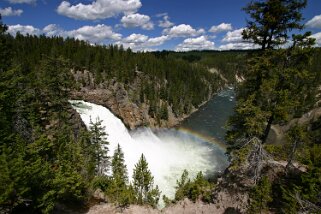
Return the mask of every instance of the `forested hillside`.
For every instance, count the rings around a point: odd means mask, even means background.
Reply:
[[[169,56],[179,59],[182,59],[188,62],[205,66],[210,69],[213,69],[223,76],[230,84],[234,83],[236,81],[235,76],[236,75],[242,76],[244,72],[244,68],[245,64],[246,54],[252,50],[231,50],[229,51],[198,51],[180,52],[166,51],[158,52],[154,52],[155,55],[160,57]]]
[[[89,71],[93,77],[94,84],[93,88],[99,87],[99,85],[112,80],[124,84],[125,88],[130,95],[129,100],[140,106],[143,102],[149,106],[148,114],[154,118],[167,120],[168,106],[177,117],[190,113],[193,108],[197,107],[203,102],[209,99],[218,89],[223,87],[226,83],[217,73],[209,72],[209,69],[213,67],[219,69],[222,75],[233,81],[234,68],[237,64],[231,56],[217,55],[212,55],[203,59],[204,63],[193,62],[183,59],[176,54],[140,53],[134,53],[129,49],[125,50],[121,47],[111,45],[109,46],[92,45],[86,42],[68,38],[64,39],[60,37],[49,38],[44,36],[24,36],[18,33],[15,38],[7,35],[7,39],[13,51],[11,55],[12,63],[14,67],[20,66],[22,72],[29,73],[37,68],[41,60],[47,56],[54,57],[62,57],[69,62],[69,69],[75,71]],[[73,85],[76,90],[91,84],[85,75],[78,83]],[[224,62],[230,62],[234,67]],[[221,62],[215,62],[214,58]],[[221,61],[224,57],[225,61]]]
[[[321,200],[320,135],[321,131],[320,122],[320,92],[321,80],[320,49],[314,48],[315,39],[311,37],[311,32],[305,32],[303,28],[301,11],[306,7],[307,1],[298,0],[294,1],[252,1],[243,9],[249,16],[246,29],[242,33],[244,39],[261,47],[259,51],[248,54],[245,72],[246,80],[237,86],[237,103],[234,114],[229,121],[230,128],[226,137],[230,145],[229,150],[232,160],[230,170],[239,179],[234,180],[244,192],[248,192],[249,199],[248,213],[263,213],[267,212],[284,213],[321,213]],[[282,140],[269,140],[269,136],[273,132],[283,136]],[[292,36],[288,33],[295,29],[301,32]],[[278,48],[287,42],[292,45],[286,48]]]

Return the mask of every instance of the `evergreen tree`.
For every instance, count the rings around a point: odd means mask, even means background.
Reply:
[[[227,140],[233,144],[237,144],[236,141],[240,141],[244,142],[248,139],[254,136],[260,138],[263,144],[266,142],[272,124],[277,123],[284,123],[296,116],[300,115],[307,110],[313,101],[307,99],[307,97],[316,97],[317,87],[315,83],[316,74],[313,70],[308,70],[307,66],[311,61],[313,50],[314,39],[310,38],[311,34],[308,32],[302,35],[294,35],[292,38],[292,46],[286,49],[270,50],[269,49],[275,47],[271,44],[264,44],[268,49],[266,49],[262,46],[263,51],[253,54],[250,58],[246,75],[246,80],[239,86],[237,96],[238,103],[236,107],[236,112],[230,121],[231,129],[227,135]],[[282,32],[283,36],[281,40],[287,39],[287,35],[283,35],[296,26],[301,19],[291,19],[291,23],[284,26],[278,31]],[[290,7],[294,11],[300,11],[305,4],[304,3],[289,4],[293,1],[277,1],[285,7]],[[257,11],[260,15],[262,8],[258,7],[253,7],[249,5],[250,11]],[[271,13],[268,18],[282,22],[284,18],[275,17],[271,16],[276,12]],[[265,23],[263,14],[254,21]],[[292,17],[292,12],[289,8],[286,10],[289,14],[281,15]],[[275,1],[268,0],[261,5],[269,5]],[[251,36],[259,38],[263,37],[257,32]],[[269,29],[270,27],[267,22],[265,28]],[[253,39],[256,45],[261,43]],[[272,35],[272,42],[276,36]],[[276,24],[284,25],[281,22]],[[245,31],[242,35],[246,35]],[[294,15],[300,17],[301,15]]]
[[[119,144],[118,145],[116,149],[115,149],[111,164],[113,176],[112,174],[112,183],[110,188],[109,189],[109,193],[114,200],[118,202],[121,206],[125,206],[129,203],[128,194],[128,186],[127,188],[128,180],[127,169],[125,164],[124,155],[124,154]]]
[[[128,183],[128,178],[126,164],[125,166],[124,154],[119,144],[118,144],[116,149],[115,149],[111,164],[112,168],[113,178],[119,181],[117,182],[120,186],[124,185]]]
[[[160,192],[157,185],[154,189],[154,179],[149,169],[148,168],[148,164],[143,154],[142,154],[138,162],[135,166],[133,174],[133,186],[135,191],[137,203],[140,204],[148,204],[154,207],[158,204],[159,199],[160,195]]]
[[[176,189],[175,196],[175,201],[183,200],[185,197],[195,202],[199,199],[200,199],[204,202],[206,202],[210,203],[212,200],[211,192],[213,187],[204,177],[202,172],[201,171],[197,174],[195,179],[191,181],[188,177],[188,171],[184,170],[181,176],[180,180],[176,180],[177,186],[174,188]]]
[[[2,23],[2,17],[0,13],[0,73],[1,73],[8,70],[11,64],[12,58],[12,51],[10,43],[10,34],[9,36],[6,32],[8,28],[5,24]]]
[[[188,177],[188,171],[185,169],[182,174],[180,180],[177,180],[176,182],[177,186],[174,188],[176,189],[175,196],[175,200],[178,201],[183,199],[188,196],[188,189],[191,181],[190,180]]]
[[[300,11],[306,6],[307,0],[260,0],[256,1],[252,1],[243,9],[250,17],[252,19],[247,21],[247,28],[243,32],[243,37],[245,40],[249,40],[255,44],[260,45],[262,50],[273,48],[279,45],[287,43],[288,39],[288,32],[297,29],[302,29],[303,25],[299,23],[302,19],[302,15]]]
[[[96,172],[98,175],[102,175],[108,171],[110,164],[108,153],[108,147],[109,143],[106,139],[107,137],[107,133],[103,130],[106,128],[102,126],[102,120],[98,119],[97,117],[96,122],[92,122],[92,120],[90,120],[90,124],[91,142],[93,150],[93,154],[96,165]]]
[[[254,187],[251,191],[250,195],[251,199],[249,212],[252,213],[261,213],[268,210],[268,203],[271,202],[272,202],[272,186],[268,178],[267,177],[263,177],[256,187]]]

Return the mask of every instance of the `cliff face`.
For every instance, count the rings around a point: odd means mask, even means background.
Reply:
[[[80,99],[97,104],[104,106],[110,109],[117,116],[123,120],[124,124],[128,127],[132,129],[138,126],[143,126],[145,121],[149,121],[149,117],[147,113],[147,108],[140,108],[134,103],[129,100],[128,95],[126,91],[121,84],[116,83],[107,88],[103,88],[89,89],[85,87],[78,91],[73,92],[73,99]]]
[[[78,85],[78,90],[73,90],[71,99],[80,99],[104,106],[111,110],[116,116],[120,118],[127,127],[131,129],[142,126],[148,126],[152,128],[163,127],[173,127],[196,110],[196,108],[192,106],[190,113],[177,116],[173,112],[172,108],[166,101],[160,100],[160,103],[166,106],[168,116],[166,120],[164,119],[155,118],[155,116],[150,114],[150,104],[148,100],[143,102],[139,101],[139,93],[136,89],[140,87],[142,77],[137,76],[134,82],[127,85],[117,82],[113,79],[104,81],[104,82],[97,84],[91,72],[87,71],[74,71],[73,73]],[[207,98],[210,99],[211,95]]]

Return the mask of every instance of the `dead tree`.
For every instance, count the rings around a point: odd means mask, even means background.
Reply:
[[[271,156],[269,154],[263,147],[262,141],[258,138],[257,137],[253,137],[245,143],[242,147],[249,147],[249,152],[247,157],[248,165],[248,170],[255,184],[260,180],[261,176],[261,172],[264,167],[267,163],[270,158],[271,160]]]

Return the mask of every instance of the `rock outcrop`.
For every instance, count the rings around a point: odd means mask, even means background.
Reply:
[[[133,129],[142,126],[147,126],[152,128],[163,127],[175,127],[177,124],[196,110],[197,109],[193,107],[190,113],[178,116],[174,114],[171,106],[167,105],[168,119],[166,120],[155,118],[149,114],[149,110],[150,106],[148,102],[140,102],[138,96],[137,89],[141,83],[141,77],[137,77],[135,81],[128,85],[115,81],[114,79],[106,80],[99,84],[95,84],[94,78],[91,72],[87,71],[74,71],[73,73],[78,85],[78,90],[73,90],[71,99],[79,99],[101,105],[109,109],[118,117],[119,117],[128,128]]]
[[[162,210],[153,209],[153,208],[144,206],[132,205],[125,209],[121,209],[111,204],[104,204],[96,205],[90,208],[87,214],[104,214],[102,213],[115,214],[121,213],[126,214],[177,214],[181,213],[188,214],[196,214],[200,213],[205,214],[220,214],[229,213],[234,214],[241,213],[239,210],[232,207],[224,208],[226,207],[219,204],[210,204],[204,203],[200,201],[195,202],[195,203],[187,199],[183,200],[178,203],[166,208]],[[228,204],[233,205],[233,198],[229,198],[230,203]]]

